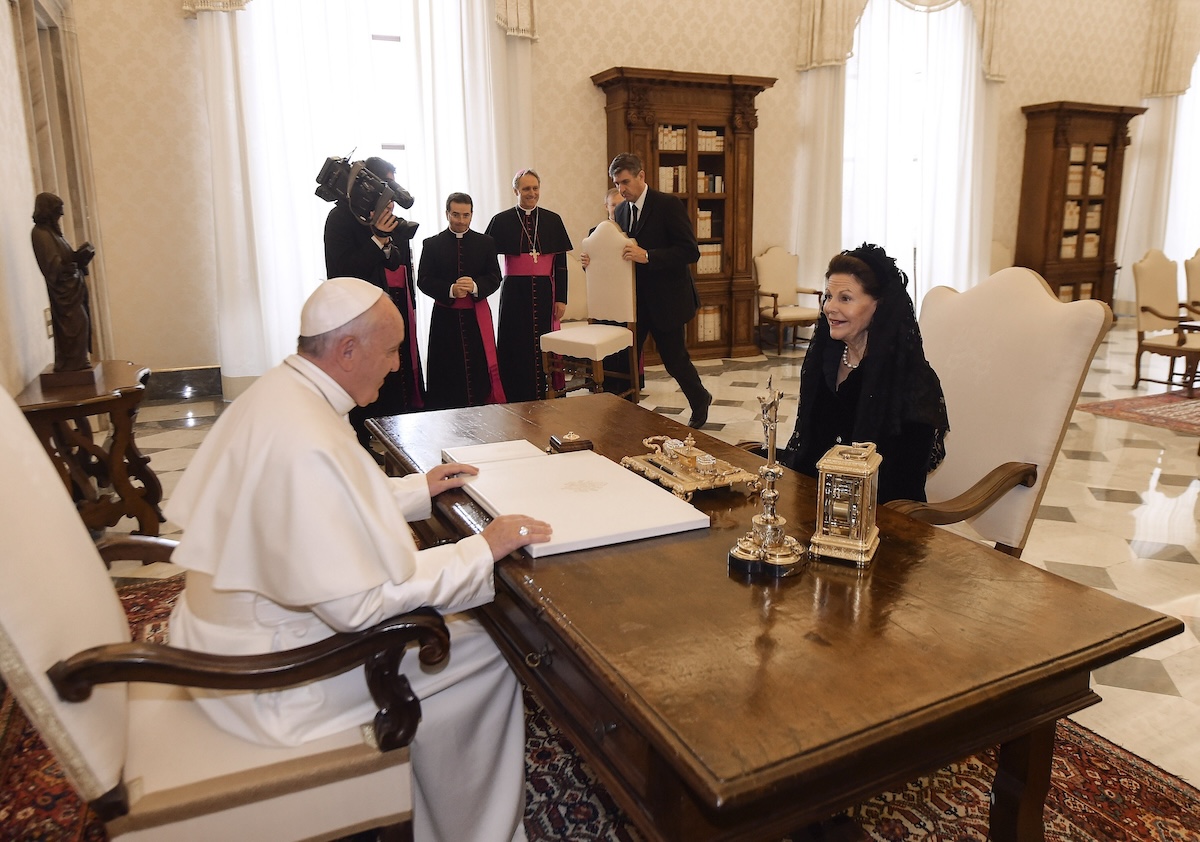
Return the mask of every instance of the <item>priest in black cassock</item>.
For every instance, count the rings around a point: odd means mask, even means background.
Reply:
[[[541,399],[545,397],[546,385],[540,346],[540,335],[559,328],[567,300],[567,253],[573,248],[559,214],[537,206],[540,196],[540,176],[531,169],[522,169],[513,178],[513,191],[518,201],[516,207],[494,215],[485,233],[495,240],[499,254],[504,255],[504,281],[501,292],[497,351],[504,390],[509,402]]]
[[[425,408],[425,390],[416,338],[414,278],[410,242],[415,225],[401,222],[394,214],[394,206],[370,226],[360,224],[344,199],[338,201],[328,214],[324,232],[324,241],[327,277],[357,277],[383,289],[399,310],[405,322],[405,339],[400,349],[400,368],[388,374],[375,402],[365,407],[353,407],[349,417],[360,443],[369,448],[369,435],[364,425],[368,418],[405,413]],[[396,168],[382,158],[372,157],[365,161],[366,168],[385,181],[394,182]]]
[[[506,402],[504,390],[500,380],[490,308],[486,299],[500,287],[500,277],[495,243],[491,237],[470,230],[474,202],[466,193],[451,193],[446,202],[448,229],[424,241],[417,280],[419,289],[434,300],[427,351],[428,371],[427,403],[431,408],[442,409]]]

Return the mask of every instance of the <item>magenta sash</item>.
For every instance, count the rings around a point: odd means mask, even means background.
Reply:
[[[423,409],[421,394],[419,373],[420,369],[416,332],[416,322],[414,309],[411,297],[408,293],[407,266],[403,264],[395,270],[387,269],[385,273],[387,284],[389,288],[402,290],[408,329],[406,339],[409,351],[410,365],[408,375],[411,384],[412,408]]]
[[[554,259],[557,253],[539,254],[540,261],[535,262],[531,253],[524,253],[516,255],[504,255],[506,277],[519,276],[549,277],[551,285],[550,295],[551,301],[551,331],[561,330],[561,323],[555,312],[556,292],[556,280],[554,276]],[[559,371],[553,374],[551,379],[553,388],[561,391],[565,384],[565,376]]]
[[[448,306],[453,309],[474,309],[488,366],[491,391],[486,403],[501,404],[507,403],[499,373],[491,311],[486,299],[477,299],[469,295],[462,298],[453,299],[453,303],[449,305],[437,302],[438,306]]]

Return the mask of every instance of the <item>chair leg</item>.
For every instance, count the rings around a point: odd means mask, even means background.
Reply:
[[[782,354],[784,331],[784,326],[781,322],[777,324],[777,350]]]
[[[553,374],[555,370],[555,365],[551,354],[546,351],[542,351],[543,371],[545,376],[546,392],[546,399],[553,399],[560,396],[553,387]]]
[[[1140,364],[1143,352],[1143,350],[1139,347],[1135,356],[1135,379],[1132,387],[1136,389],[1140,381]]]
[[[603,392],[604,377],[603,360],[591,360],[592,384],[591,391],[596,394]]]

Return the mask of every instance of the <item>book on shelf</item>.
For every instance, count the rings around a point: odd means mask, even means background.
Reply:
[[[1064,235],[1061,242],[1060,255],[1062,259],[1073,259],[1076,255],[1077,235]]]
[[[1083,177],[1083,164],[1071,164],[1068,169],[1068,173],[1066,191],[1069,194],[1078,195],[1082,193]]]
[[[718,243],[711,244],[699,244],[700,257],[697,264],[697,274],[719,274],[721,270],[722,245]]]
[[[1090,172],[1089,187],[1088,191],[1089,195],[1100,195],[1104,193],[1105,171],[1101,168],[1093,167]]]
[[[720,152],[724,151],[724,135],[714,129],[711,130],[701,129],[697,131],[697,150],[701,152]]]
[[[714,342],[721,340],[721,331],[720,308],[713,305],[707,305],[699,308],[697,315],[697,342]]]
[[[658,150],[663,151],[687,151],[687,127],[680,127],[664,125],[658,125]]]
[[[696,231],[697,239],[708,239],[712,237],[712,210],[697,210]]]
[[[525,550],[535,558],[705,528],[710,525],[709,516],[650,480],[591,450],[580,451],[491,462],[481,467],[479,474],[466,481],[464,490],[493,517],[509,514],[523,514],[549,523],[554,531],[550,542],[528,545]]]
[[[1074,230],[1079,227],[1080,211],[1080,202],[1076,201],[1066,201],[1064,208],[1064,213],[1063,226],[1064,230]]]
[[[1082,256],[1085,258],[1094,258],[1098,256],[1099,252],[1099,233],[1085,233],[1083,239],[1083,245]]]

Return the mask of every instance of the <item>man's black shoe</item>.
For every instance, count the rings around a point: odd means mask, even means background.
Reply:
[[[711,393],[706,393],[703,402],[699,407],[694,407],[688,424],[690,428],[697,429],[701,428],[707,421],[709,408],[713,400]]]

